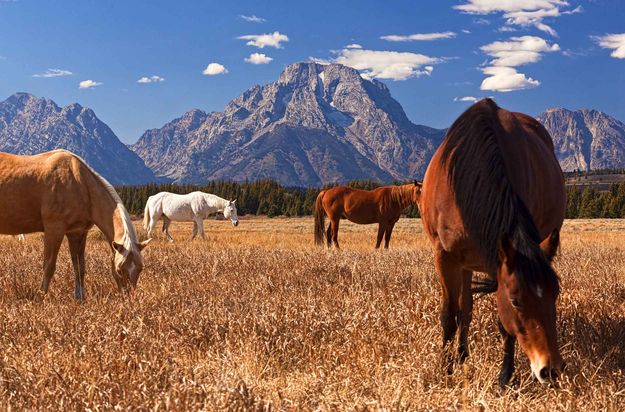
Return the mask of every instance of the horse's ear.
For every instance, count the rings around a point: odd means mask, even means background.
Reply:
[[[540,247],[543,251],[550,262],[556,255],[560,244],[559,229],[555,228],[551,233],[548,238],[544,240],[540,243]]]
[[[112,248],[119,253],[123,253],[124,249],[123,245],[114,241],[111,244]]]
[[[235,204],[237,200],[238,199],[234,199],[232,202],[232,204]]]
[[[138,247],[140,251],[144,249],[152,240],[152,238],[148,238],[148,239],[144,241],[139,243],[138,246]]]
[[[422,182],[420,182],[415,179],[413,183],[414,183],[415,186],[419,188],[419,191],[422,187]]]
[[[514,260],[516,252],[511,241],[508,236],[504,233],[500,241],[499,253],[502,264],[508,265],[508,268],[512,267]]]

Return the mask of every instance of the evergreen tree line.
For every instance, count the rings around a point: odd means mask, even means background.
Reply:
[[[228,181],[212,181],[205,185],[177,184],[150,184],[139,186],[121,186],[116,188],[122,200],[131,214],[142,215],[148,197],[162,191],[183,194],[198,190],[232,200],[237,199],[238,215],[266,215],[270,217],[281,216],[305,216],[313,214],[316,197],[321,189],[313,188],[285,187],[272,180],[260,180],[252,182],[239,183]],[[566,218],[625,218],[625,183],[611,185],[610,191],[601,192],[589,186],[582,187],[578,186],[567,187],[567,201]],[[381,185],[377,182],[369,180],[351,181],[348,186],[370,190]],[[418,208],[412,205],[404,212],[407,217],[419,217]],[[322,189],[333,187],[328,185]]]

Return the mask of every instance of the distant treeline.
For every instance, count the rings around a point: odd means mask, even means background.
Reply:
[[[313,188],[285,187],[272,180],[257,180],[259,181],[239,183],[227,181],[214,181],[204,185],[178,184],[150,184],[139,186],[120,186],[115,188],[131,214],[142,215],[148,197],[162,191],[184,194],[197,190],[214,194],[223,198],[231,200],[236,199],[238,215],[266,215],[270,217],[281,216],[305,216],[313,214],[315,200],[321,189]],[[374,181],[366,180],[350,181],[349,186],[369,190],[382,185]],[[416,206],[410,206],[405,212],[407,216],[418,217],[418,210]],[[332,187],[328,185],[323,188]]]
[[[223,198],[237,200],[238,215],[266,215],[270,217],[281,216],[305,216],[313,214],[315,199],[321,188],[307,188],[285,187],[272,180],[259,180],[254,182],[239,183],[226,181],[214,181],[205,185],[173,184],[150,184],[139,186],[122,186],[116,188],[120,196],[130,213],[136,215],[142,215],[148,197],[162,191],[177,193],[188,193],[197,190],[218,195]],[[566,218],[625,218],[625,183],[611,185],[608,191],[599,191],[591,187],[583,187],[575,186],[567,187],[567,201]],[[352,181],[348,185],[356,188],[371,189],[381,185],[375,181]],[[419,217],[417,206],[412,205],[406,210],[405,215],[409,217]]]

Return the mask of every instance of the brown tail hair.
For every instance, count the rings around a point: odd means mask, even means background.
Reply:
[[[322,201],[325,191],[321,191],[316,198],[314,215],[315,223],[315,245],[323,245],[324,236],[325,228],[325,212],[323,208]]]

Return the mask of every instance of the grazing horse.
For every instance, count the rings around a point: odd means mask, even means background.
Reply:
[[[200,238],[204,241],[204,235],[203,220],[216,213],[222,212],[225,218],[231,220],[232,225],[236,227],[239,223],[236,206],[236,199],[232,201],[221,198],[215,195],[197,191],[184,195],[165,192],[161,192],[149,197],[144,210],[144,220],[143,225],[150,237],[158,221],[162,216],[163,222],[163,226],[162,231],[171,242],[175,239],[169,234],[168,229],[172,221],[193,221],[194,225],[191,239],[193,240],[199,231]]]
[[[410,205],[417,203],[422,185],[416,181],[414,183],[398,186],[386,186],[377,188],[370,191],[341,186],[321,191],[316,199],[315,208],[315,243],[322,246],[325,229],[325,213],[329,218],[330,222],[326,234],[327,247],[334,243],[335,247],[339,248],[338,239],[339,222],[342,217],[358,224],[366,224],[379,223],[376,245],[379,249],[383,236],[385,240],[385,248],[389,247],[390,238],[395,224],[399,219],[402,211]]]
[[[565,212],[565,191],[563,175],[555,155],[551,138],[545,128],[533,118],[521,113],[512,113],[500,108],[491,99],[484,99],[473,105],[454,122],[430,163],[426,172],[419,204],[425,230],[434,247],[435,265],[442,287],[442,308],[440,316],[448,373],[451,369],[449,345],[460,327],[458,350],[461,362],[468,356],[467,336],[472,316],[472,272],[479,271],[488,274],[496,299],[501,331],[504,341],[504,359],[499,377],[500,386],[505,386],[511,378],[514,368],[514,348],[517,339],[530,361],[532,372],[541,383],[556,377],[563,365],[557,342],[556,319],[556,300],[559,293],[559,280],[551,265],[551,260],[558,249],[559,235]]]
[[[113,249],[112,274],[120,290],[136,285],[144,264],[141,251],[150,241],[139,242],[132,222],[122,202],[113,187],[79,157],[65,150],[56,150],[32,156],[22,156],[0,153],[0,233],[14,235],[44,231],[44,271],[41,290],[47,292],[56,267],[57,255],[64,237],[67,237],[75,276],[75,298],[82,302],[85,297],[85,248],[88,230],[95,224],[102,232]]]

